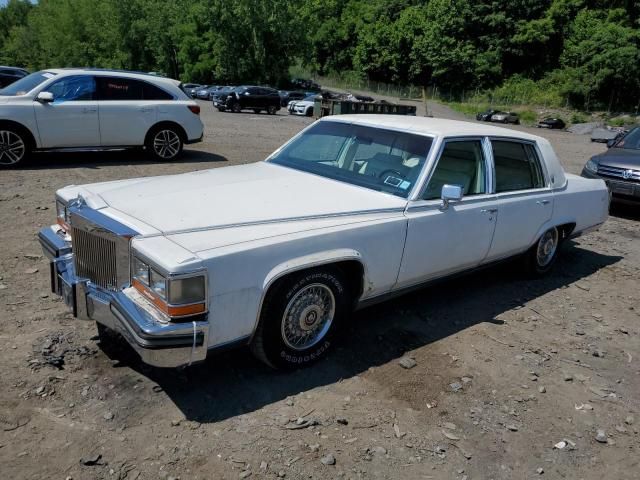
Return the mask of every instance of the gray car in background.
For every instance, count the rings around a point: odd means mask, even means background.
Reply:
[[[640,127],[635,127],[622,137],[608,141],[609,149],[601,154],[593,156],[586,164],[582,172],[582,176],[588,178],[601,178],[606,182],[612,195],[612,199],[627,202],[640,202]]]

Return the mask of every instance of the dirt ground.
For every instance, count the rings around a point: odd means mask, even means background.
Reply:
[[[640,289],[640,207],[616,207],[600,231],[567,243],[553,273],[543,280],[524,280],[513,263],[424,289],[354,315],[343,341],[330,357],[307,370],[290,373],[271,372],[243,349],[211,357],[204,364],[183,370],[158,370],[143,365],[125,347],[104,352],[96,340],[95,324],[74,320],[61,301],[49,292],[48,266],[35,236],[39,228],[54,221],[53,192],[62,186],[141,176],[175,173],[259,161],[312,120],[300,117],[221,113],[202,102],[206,141],[189,148],[183,160],[173,164],[155,163],[136,153],[40,155],[26,168],[0,172],[0,328],[0,475],[1,479],[229,479],[240,478],[397,479],[640,479]],[[604,149],[584,136],[535,130],[550,139],[568,171],[577,173],[590,156]],[[436,103],[429,108],[436,117],[460,117]],[[406,370],[397,361],[404,356],[411,356],[418,365]]]

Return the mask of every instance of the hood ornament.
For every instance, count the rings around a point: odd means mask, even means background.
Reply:
[[[623,179],[627,180],[631,178],[633,175],[634,171],[630,169],[628,169],[624,171],[622,175]]]

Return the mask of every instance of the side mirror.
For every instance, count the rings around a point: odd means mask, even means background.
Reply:
[[[461,186],[457,185],[446,184],[442,186],[441,194],[442,204],[440,208],[442,210],[446,210],[448,207],[450,202],[455,201],[460,201],[463,197],[463,190]]]
[[[54,101],[54,97],[53,93],[44,91],[42,91],[37,95],[36,100],[41,103],[50,103]]]
[[[614,146],[617,140],[617,138],[613,138],[615,139],[609,139],[607,142],[607,147],[610,148]]]

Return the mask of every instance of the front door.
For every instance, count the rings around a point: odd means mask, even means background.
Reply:
[[[484,260],[490,248],[496,224],[497,215],[494,197],[491,193],[490,167],[484,152],[482,139],[453,139],[445,142],[432,175],[425,190],[419,200],[411,202],[407,210],[408,230],[404,253],[396,288],[406,287],[477,266]],[[462,187],[463,198],[459,201],[449,203],[448,208],[443,208],[440,193],[444,184],[458,185]]]
[[[98,106],[96,99],[96,86],[94,77],[90,75],[75,75],[63,78],[47,87],[45,91],[52,93],[54,98],[53,102],[45,103],[34,101],[34,109],[42,148],[89,147],[98,147],[100,143],[100,136]]]

